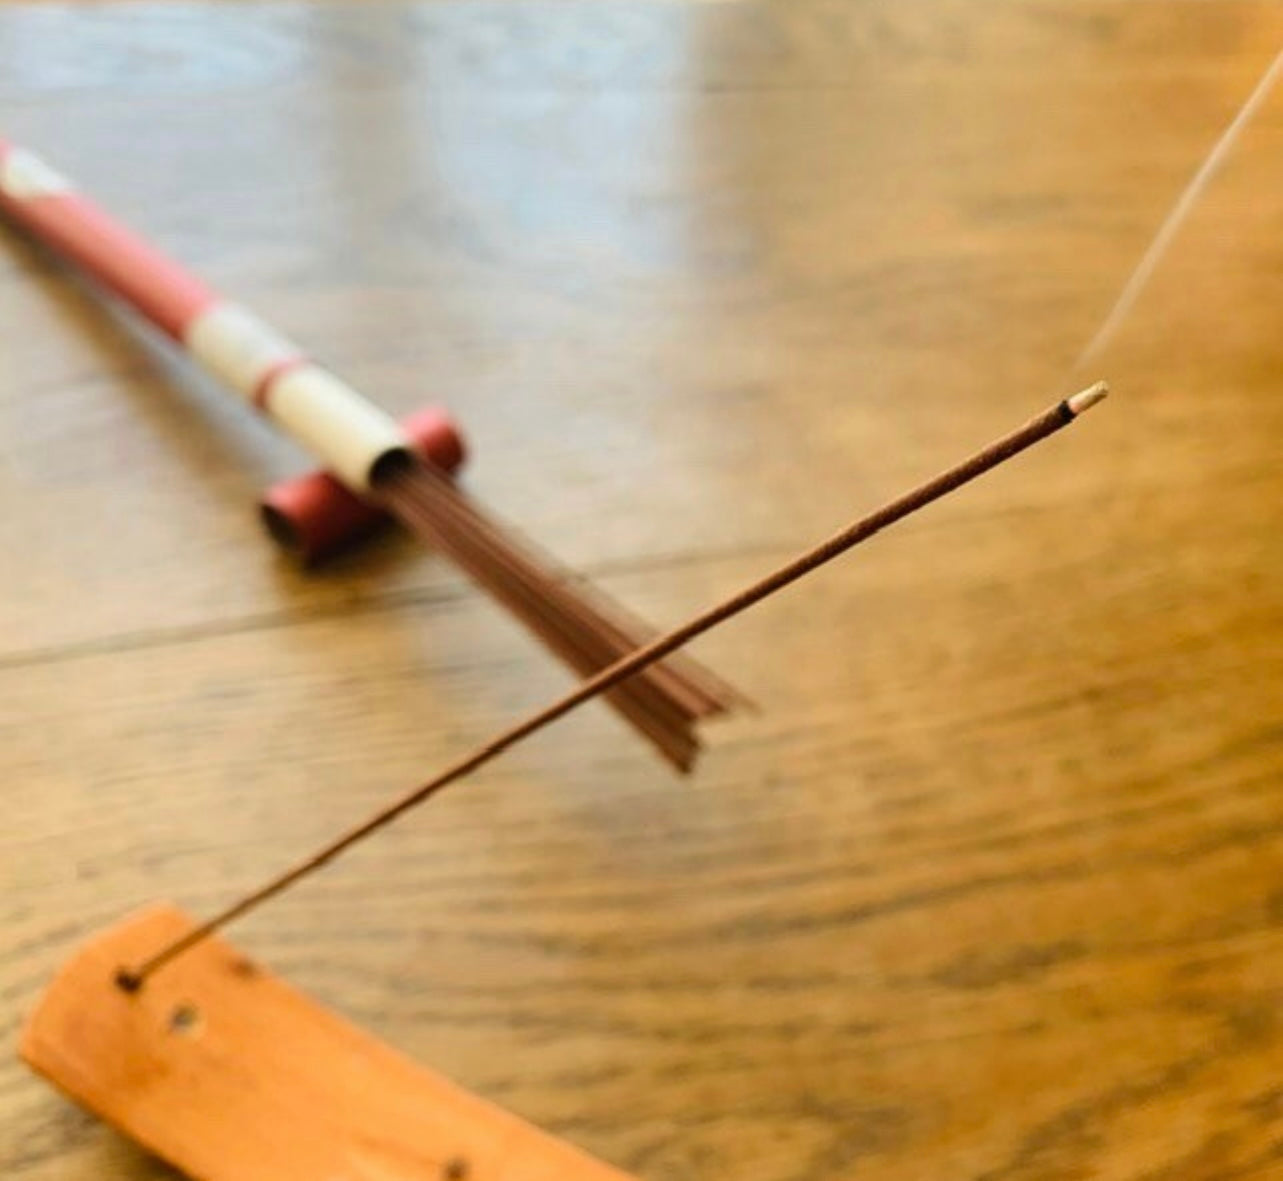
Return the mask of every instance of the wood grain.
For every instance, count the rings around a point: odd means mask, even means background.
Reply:
[[[1283,96],[1275,96],[1215,184],[1102,365],[1117,399],[1078,430],[700,645],[698,653],[762,703],[762,715],[724,726],[695,784],[676,785],[601,712],[572,720],[235,932],[237,946],[409,1055],[648,1181],[732,1178],[1214,1179],[1272,1177],[1282,1168],[1283,730],[1279,202]],[[0,15],[0,120],[121,214],[400,412],[439,399],[456,411],[475,446],[469,481],[496,507],[659,623],[677,620],[1066,391],[1066,371],[1181,185],[1278,47],[1283,15],[1275,4],[1026,0],[765,4],[462,3],[7,8]],[[5,234],[0,259],[0,763],[8,815],[0,835],[0,1020],[10,1035],[72,945],[131,908],[165,896],[203,914],[565,683],[543,656],[441,564],[390,541],[316,578],[295,572],[259,539],[251,505],[261,482],[302,462],[21,242]],[[0,1063],[0,1174],[23,1181],[137,1181],[166,1174],[8,1059]]]

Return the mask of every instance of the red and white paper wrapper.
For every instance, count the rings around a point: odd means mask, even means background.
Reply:
[[[462,444],[452,423],[439,411],[419,421],[419,440],[336,376],[307,359],[301,348],[248,310],[224,298],[109,217],[64,178],[31,153],[0,140],[0,211],[51,249],[75,263],[183,347],[207,371],[275,421],[314,456],[355,497],[336,501],[325,481],[279,486],[268,495],[267,506],[316,525],[318,508],[332,512],[336,503],[351,515],[380,460],[393,453],[414,449],[449,469],[462,461]],[[338,520],[325,524],[321,532],[341,533]]]
[[[359,497],[326,471],[319,470],[272,485],[260,500],[260,511],[270,533],[281,545],[309,565],[324,560],[366,536],[388,520],[388,514],[368,500]],[[466,458],[462,441],[451,419],[439,409],[425,408],[402,419],[401,428],[418,454],[444,471],[454,472]]]

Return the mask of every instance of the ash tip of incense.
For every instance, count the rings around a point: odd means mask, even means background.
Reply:
[[[1066,404],[1071,413],[1076,417],[1082,414],[1105,399],[1109,393],[1109,388],[1106,382],[1098,381],[1093,385],[1070,397],[1066,400]]]

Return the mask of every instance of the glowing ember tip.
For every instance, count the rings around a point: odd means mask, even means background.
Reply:
[[[1073,415],[1077,417],[1107,397],[1109,392],[1108,386],[1105,382],[1101,381],[1067,399],[1066,404]]]

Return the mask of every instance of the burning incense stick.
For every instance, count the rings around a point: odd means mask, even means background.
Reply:
[[[764,578],[601,671],[563,697],[512,725],[420,786],[398,798],[316,852],[161,949],[137,967],[120,969],[115,980],[125,991],[138,991],[152,973],[231,923],[317,871],[346,851],[517,744],[595,697],[612,690],[701,635],[837,557],[887,527],[953,491],[1065,427],[1107,396],[1107,386],[1100,382],[1053,407],[949,469],[858,520]]]
[[[581,676],[590,676],[640,647],[655,632],[488,514],[418,453],[413,441],[397,423],[330,372],[308,360],[299,347],[244,308],[226,300],[111,219],[33,154],[0,141],[0,210],[59,255],[75,263],[183,347],[207,371],[275,421],[357,496],[388,509],[413,533],[444,553]],[[676,768],[689,771],[700,748],[693,726],[741,701],[731,689],[693,661],[681,658],[613,689],[606,700]]]

